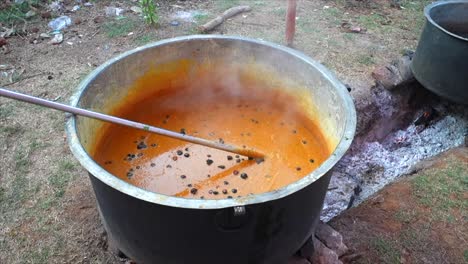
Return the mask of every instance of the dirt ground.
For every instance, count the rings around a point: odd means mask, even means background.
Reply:
[[[419,165],[420,170],[413,175],[390,185],[374,195],[358,207],[349,210],[332,220],[330,224],[343,235],[345,244],[349,245],[352,252],[361,256],[352,263],[468,263],[468,181],[468,147],[450,150]]]
[[[81,168],[68,149],[64,131],[65,114],[35,106],[0,98],[0,257],[0,263],[118,263],[119,259],[107,251],[105,234],[99,220],[91,187],[85,170]],[[278,0],[234,0],[180,1],[158,0],[160,22],[157,28],[146,26],[139,15],[128,11],[135,1],[104,1],[91,1],[94,5],[90,7],[81,6],[79,11],[66,13],[75,22],[64,31],[64,42],[59,45],[50,45],[47,39],[41,39],[40,33],[50,32],[46,25],[51,19],[42,17],[47,1],[35,1],[36,15],[28,19],[6,19],[5,15],[9,10],[6,1],[0,5],[0,21],[3,27],[18,29],[18,34],[6,39],[8,44],[0,49],[0,72],[14,72],[12,78],[0,76],[0,86],[52,100],[67,102],[81,80],[100,64],[122,52],[155,40],[197,33],[197,26],[232,6],[246,4],[252,5],[252,11],[229,20],[211,33],[217,34],[238,35],[267,40],[283,44],[284,37],[286,2]],[[415,49],[423,23],[422,9],[428,0],[409,1],[299,0],[298,6],[295,48],[309,55],[334,71],[339,78],[353,88],[351,93],[356,101],[366,100],[372,82],[369,74],[376,65],[394,59],[407,49]],[[177,26],[170,25],[176,11],[198,10],[193,22],[180,21]],[[123,18],[105,17],[105,6],[118,6],[127,10]],[[343,22],[366,28],[364,34],[348,33],[340,28]],[[75,5],[75,1],[64,1],[65,10],[69,10]],[[399,2],[403,8],[395,8],[390,5]],[[51,13],[57,17],[65,11]]]

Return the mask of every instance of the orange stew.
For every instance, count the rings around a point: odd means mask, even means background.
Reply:
[[[233,86],[214,82],[204,86],[186,84],[176,87],[172,86],[168,89],[160,89],[152,93],[130,94],[126,99],[112,114],[132,120],[207,139],[250,148],[266,154],[264,162],[259,163],[242,156],[185,142],[130,128],[111,124],[102,127],[92,153],[93,157],[101,166],[114,175],[138,187],[162,194],[191,198],[212,199],[235,198],[241,196],[271,191],[285,186],[309,174],[325,160],[330,153],[325,140],[317,125],[309,119],[295,102],[293,96],[277,89],[267,89],[256,81],[243,80],[240,85]],[[149,80],[145,85],[149,89],[153,87]],[[157,87],[162,87],[163,83],[158,83]]]

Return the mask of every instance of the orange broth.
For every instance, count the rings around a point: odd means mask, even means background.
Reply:
[[[292,95],[277,89],[269,89],[253,78],[241,78],[234,86],[222,81],[218,78],[214,78],[207,82],[198,83],[182,82],[175,84],[168,78],[161,78],[156,86],[151,78],[140,80],[140,86],[147,88],[145,92],[129,94],[123,103],[114,109],[113,115],[190,135],[254,149],[266,154],[264,162],[259,163],[242,156],[118,125],[107,124],[99,131],[92,155],[96,162],[112,174],[131,184],[150,191],[168,195],[191,198],[213,199],[234,198],[245,195],[262,193],[278,189],[298,180],[310,173],[322,163],[330,154],[326,141],[317,125],[305,114]],[[148,92],[154,87],[159,87],[153,92]]]

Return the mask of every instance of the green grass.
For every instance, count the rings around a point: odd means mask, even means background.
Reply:
[[[194,16],[194,20],[195,20],[197,24],[202,24],[208,21],[209,19],[210,18],[208,13],[203,13],[199,12],[201,13],[196,13]]]
[[[240,5],[240,1],[238,0],[216,0],[216,8],[221,11],[224,11],[232,7]]]
[[[54,194],[56,198],[60,198],[64,195],[70,181],[72,180],[73,176],[70,172],[75,168],[75,164],[70,161],[66,160],[61,160],[59,164],[57,171],[49,177],[49,183],[53,189],[54,190]]]
[[[4,105],[0,105],[0,119],[6,119],[8,117],[12,116],[14,113],[14,107],[10,104],[6,104]]]
[[[9,125],[0,127],[0,134],[5,134],[5,136],[10,137],[8,136],[13,136],[13,135],[22,133],[24,130],[22,126],[18,124],[12,124],[14,125]]]
[[[286,9],[287,11],[286,7],[278,7],[274,9],[273,8],[272,13],[275,15],[279,17],[282,16],[280,17],[284,17],[286,14]]]
[[[384,25],[389,20],[385,17],[379,14],[374,13],[374,14],[367,15],[363,15],[359,16],[357,20],[360,26],[364,27],[368,29],[373,29],[373,30],[384,27]]]
[[[468,249],[467,249],[465,250],[464,251],[464,261],[468,263]]]
[[[0,204],[2,204],[2,203],[6,198],[6,190],[2,187],[0,187]]]
[[[265,1],[257,0],[253,2],[253,5],[259,7],[263,7],[267,6],[267,2]]]
[[[356,39],[356,33],[344,33],[343,36],[344,39],[348,41],[353,41],[353,43]]]
[[[416,229],[415,228],[411,228],[405,229],[400,232],[399,239],[399,243],[407,249],[412,249],[410,250],[421,252],[425,252],[426,250],[426,245],[431,242],[430,241],[430,227],[425,227],[421,226]]]
[[[432,220],[442,220],[449,221],[453,220],[452,210],[458,210],[466,217],[468,217],[468,200],[463,198],[468,190],[468,169],[462,165],[453,163],[449,163],[446,169],[427,171],[426,173],[411,180],[413,194],[419,203],[423,205],[431,208]]]
[[[323,9],[323,14],[327,20],[335,24],[335,25],[339,25],[342,23],[343,13],[345,12],[335,7],[331,7],[327,9]]]
[[[382,263],[391,264],[400,264],[400,253],[397,247],[394,242],[380,237],[374,237],[370,242],[371,247],[378,252],[378,254],[382,262]]]
[[[394,218],[403,223],[410,223],[417,218],[417,214],[416,211],[412,210],[399,210],[399,211],[395,213]]]
[[[321,30],[317,25],[317,24],[312,21],[311,21],[304,19],[301,16],[301,19],[297,20],[297,26],[298,30],[302,30],[303,32],[312,34],[317,33],[317,34],[321,32]]]
[[[368,66],[374,65],[375,63],[375,62],[372,56],[368,55],[362,55],[358,57],[357,60],[358,63]]]
[[[136,29],[137,25],[137,21],[133,19],[122,17],[123,18],[113,20],[106,23],[105,23],[103,27],[106,35],[110,38],[120,37],[125,36],[132,31]]]
[[[45,264],[49,263],[49,258],[51,254],[50,249],[47,247],[41,248],[43,247],[38,247],[40,248],[33,248],[26,254],[25,258],[29,260],[28,262],[30,263],[39,264]]]
[[[29,5],[29,4],[26,0],[24,3],[20,4],[14,4],[12,5],[8,8],[1,10],[0,11],[0,23],[10,26],[18,22],[22,22],[26,19],[25,14],[30,10]]]

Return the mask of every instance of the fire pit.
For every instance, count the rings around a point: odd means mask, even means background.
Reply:
[[[312,235],[320,214],[330,178],[330,171],[347,150],[354,136],[356,121],[354,105],[345,87],[325,68],[297,51],[267,42],[237,37],[211,36],[189,36],[162,41],[129,51],[99,67],[84,80],[72,100],[72,105],[108,113],[131,92],[132,85],[151,70],[181,59],[187,59],[198,62],[222,58],[226,64],[239,63],[256,67],[259,76],[273,76],[287,85],[284,89],[296,90],[302,95],[298,100],[309,100],[314,107],[305,110],[317,122],[333,152],[318,168],[298,181],[270,192],[244,196],[232,199],[190,199],[165,195],[141,189],[116,177],[97,164],[88,154],[95,143],[97,131],[104,125],[98,121],[80,117],[71,117],[67,124],[69,144],[74,155],[89,172],[104,227],[121,251],[138,263],[160,263],[169,264],[192,263],[257,263],[284,264]],[[265,85],[270,87],[275,80],[265,78]],[[164,71],[171,72],[171,68],[165,67]]]

